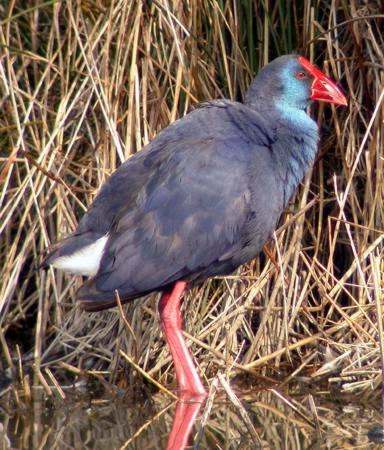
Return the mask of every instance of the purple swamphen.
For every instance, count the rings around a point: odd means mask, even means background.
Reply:
[[[183,338],[180,300],[188,282],[202,281],[211,276],[228,274],[257,255],[273,231],[281,213],[315,158],[318,141],[318,126],[305,112],[312,99],[342,105],[347,105],[345,97],[335,84],[305,58],[295,55],[286,55],[276,59],[262,69],[251,85],[242,103],[225,100],[208,101],[167,127],[141,151],[131,157],[119,167],[103,186],[74,233],[57,244],[45,260],[45,265],[90,277],[78,291],[77,299],[86,311],[98,311],[116,305],[116,290],[123,302],[157,291],[162,292],[159,309],[163,329],[174,361],[180,396],[204,397],[205,391]]]

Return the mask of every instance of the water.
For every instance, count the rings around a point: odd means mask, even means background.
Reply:
[[[375,426],[382,427],[382,416],[376,404],[362,404],[343,398],[331,398],[329,393],[299,393],[295,389],[295,394],[274,388],[260,391],[232,389],[241,401],[241,408],[231,400],[219,384],[218,389],[212,401],[202,405],[190,439],[191,448],[198,449],[300,449],[379,449],[383,446],[369,441],[368,432]],[[52,398],[47,399],[35,391],[34,400],[27,404],[20,399],[19,408],[11,407],[13,395],[10,391],[0,401],[0,449],[82,449],[108,450],[119,449],[165,449],[175,416],[176,404],[172,399],[161,394],[135,399],[108,394],[100,398],[75,392],[66,392],[66,399]]]

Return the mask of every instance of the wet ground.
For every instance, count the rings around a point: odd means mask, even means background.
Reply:
[[[329,393],[303,394],[297,393],[293,394],[276,388],[267,389],[260,392],[240,391],[236,389],[229,393],[218,382],[216,391],[207,402],[201,406],[189,442],[193,449],[320,449],[375,449],[383,448],[382,444],[370,442],[367,432],[375,426],[381,426],[382,417],[379,406],[330,397]],[[176,401],[163,394],[156,394],[144,400],[107,395],[102,398],[66,391],[64,401],[58,395],[46,400],[37,392],[28,404],[20,400],[18,408],[15,404],[13,392],[8,392],[0,401],[0,449],[98,449],[103,450],[126,449],[165,449],[176,411]]]

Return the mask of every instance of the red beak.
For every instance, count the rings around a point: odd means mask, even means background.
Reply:
[[[342,92],[333,81],[322,73],[317,67],[312,64],[304,57],[300,56],[298,59],[299,62],[308,73],[314,77],[314,79],[311,88],[311,100],[318,100],[339,105],[347,106],[347,100]]]

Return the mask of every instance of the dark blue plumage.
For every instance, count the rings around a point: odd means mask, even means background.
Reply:
[[[90,209],[81,220],[75,233],[58,245],[48,257],[45,263],[60,267],[60,262],[107,235],[97,273],[85,283],[77,294],[85,310],[97,310],[115,305],[115,289],[124,301],[155,291],[162,290],[178,280],[203,280],[210,276],[230,274],[240,265],[256,256],[273,231],[281,213],[314,159],[316,153],[318,137],[317,125],[306,113],[311,93],[311,78],[299,80],[293,75],[302,69],[294,54],[277,59],[262,70],[249,89],[244,104],[224,100],[212,101],[204,104],[166,128],[144,149],[130,158],[104,184]]]

